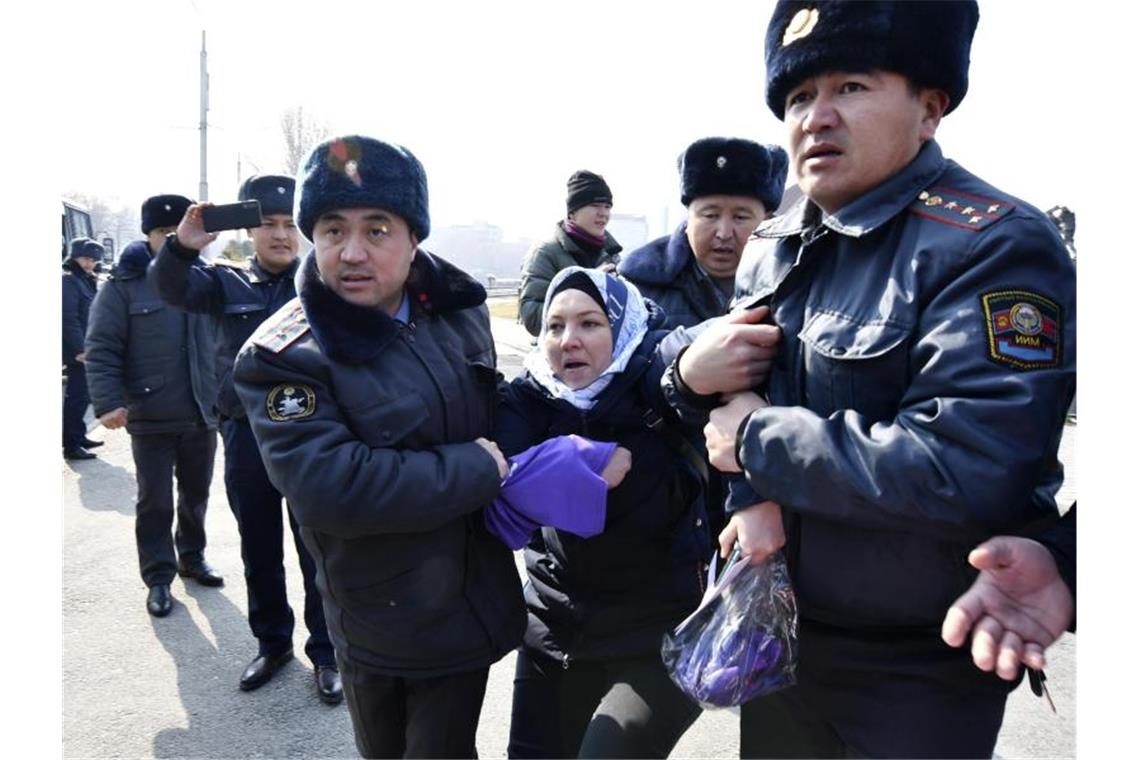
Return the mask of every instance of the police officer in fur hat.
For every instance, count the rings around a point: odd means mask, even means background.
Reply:
[[[1063,477],[1056,453],[1075,382],[1075,278],[1073,264],[1047,218],[1034,207],[994,187],[942,155],[934,132],[967,93],[969,52],[979,12],[975,2],[839,2],[783,0],[777,4],[766,34],[767,104],[786,126],[791,163],[804,197],[786,213],[762,225],[746,249],[736,280],[744,305],[769,313],[784,336],[767,385],[768,398],[739,394],[711,413],[706,436],[711,463],[725,472],[746,472],[749,484],[766,500],[754,506],[736,505],[722,538],[722,552],[736,540],[753,563],[783,546],[800,606],[798,685],[742,706],[741,755],[752,757],[930,756],[991,757],[1011,684],[973,666],[968,652],[948,648],[938,637],[943,614],[973,579],[965,557],[980,540],[1058,518],[1054,497]],[[680,357],[674,370],[694,398],[723,391],[716,365],[717,347],[702,335]]]
[[[62,315],[63,361],[67,378],[63,404],[63,457],[69,460],[80,460],[96,458],[90,449],[103,445],[102,441],[87,439],[84,418],[90,400],[86,381],[84,343],[90,307],[97,290],[95,272],[105,253],[104,246],[84,236],[72,241],[68,257],[63,263]]]
[[[188,312],[212,315],[221,336],[217,356],[219,392],[217,404],[225,453],[225,482],[228,499],[238,523],[245,574],[250,628],[258,643],[258,652],[239,678],[239,688],[246,691],[259,688],[293,657],[294,616],[287,597],[283,550],[283,498],[268,477],[248,420],[233,388],[232,367],[239,349],[258,326],[296,296],[294,283],[301,240],[293,218],[295,180],[288,176],[266,175],[249,177],[239,188],[239,201],[257,200],[261,210],[261,225],[245,231],[253,243],[254,256],[241,264],[220,257],[214,264],[202,265],[197,253],[217,236],[204,230],[201,211],[207,204],[191,205],[174,235],[169,235],[151,266],[155,287],[166,303]],[[310,634],[304,650],[313,664],[318,697],[327,704],[339,704],[344,697],[317,587],[313,559],[305,547],[291,512],[284,508],[304,582],[304,619]]]
[[[554,276],[564,268],[574,265],[611,271],[616,267],[622,247],[606,229],[610,219],[613,202],[613,193],[602,176],[587,170],[577,170],[567,181],[566,218],[556,224],[554,235],[551,239],[534,247],[524,258],[522,282],[519,295],[519,320],[532,335],[537,336],[541,328],[541,315],[546,293]]]
[[[518,573],[510,550],[486,530],[482,509],[497,495],[508,465],[496,445],[487,438],[496,397],[495,352],[483,287],[461,270],[419,247],[430,231],[426,175],[420,162],[406,148],[364,136],[345,136],[322,143],[308,157],[299,176],[295,219],[315,248],[302,259],[297,278],[297,297],[264,323],[241,349],[234,369],[235,386],[256,437],[271,482],[286,497],[313,558],[358,747],[364,757],[475,757],[475,736],[490,665],[522,642],[525,616]]]
[[[678,158],[682,203],[687,209],[687,219],[670,235],[661,237],[624,256],[618,266],[618,273],[637,284],[642,293],[663,308],[672,325],[690,326],[726,313],[732,297],[736,270],[747,241],[753,230],[779,206],[787,174],[787,153],[778,146],[762,146],[750,140],[738,138],[708,137],[693,142]]]
[[[736,271],[747,240],[760,222],[770,217],[781,202],[787,175],[787,152],[775,145],[764,146],[744,138],[706,137],[691,143],[678,158],[681,203],[687,207],[687,219],[670,235],[661,237],[622,257],[617,269],[665,312],[671,326],[692,327],[727,313],[732,299]],[[725,480],[715,470],[710,473],[709,518],[711,535],[715,538],[724,525]]]
[[[147,608],[152,616],[165,617],[172,609],[170,585],[176,573],[208,587],[223,586],[223,578],[205,560],[205,517],[217,438],[217,382],[213,366],[214,332],[208,319],[166,308],[146,276],[148,265],[193,201],[177,194],[148,197],[141,208],[142,230],[147,238],[126,245],[109,280],[98,292],[92,304],[86,346],[88,382],[95,414],[108,430],[125,426],[130,435],[138,485],[135,532],[142,578],[148,589]],[[178,502],[174,501],[171,482],[177,477]],[[171,530],[177,512],[177,529],[172,541]]]

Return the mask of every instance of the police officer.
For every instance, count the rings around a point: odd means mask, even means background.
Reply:
[[[745,305],[768,308],[784,339],[768,383],[769,405],[754,394],[739,395],[711,413],[706,435],[711,462],[722,471],[742,471],[765,502],[734,513],[722,537],[722,549],[738,539],[753,562],[784,543],[801,611],[798,685],[742,707],[742,756],[914,756],[990,757],[1012,684],[973,667],[968,652],[947,648],[938,635],[943,614],[973,579],[963,559],[976,542],[1058,516],[1053,497],[1063,478],[1056,452],[1075,383],[1075,274],[1060,239],[1042,212],[986,183],[944,156],[933,136],[942,119],[966,94],[969,51],[978,16],[977,3],[810,2],[778,1],[766,37],[767,103],[788,130],[790,158],[805,197],[787,213],[759,227],[737,274]],[[722,390],[703,362],[710,347],[702,335],[678,360],[678,375],[694,396]]]
[[[759,223],[771,216],[779,204],[783,193],[788,161],[786,152],[776,145],[763,146],[743,138],[705,137],[690,144],[678,159],[682,204],[686,206],[687,218],[673,233],[650,242],[623,257],[617,268],[619,273],[636,284],[641,292],[664,310],[672,325],[689,327],[726,313],[732,299],[736,272],[747,240]]]
[[[103,246],[85,236],[72,241],[68,258],[64,261],[62,281],[62,356],[67,378],[63,404],[63,457],[69,460],[93,459],[96,455],[88,449],[102,446],[104,442],[87,439],[84,418],[90,400],[86,380],[84,345],[90,307],[97,290],[97,282],[94,273],[104,254]]]
[[[148,197],[141,209],[142,231],[148,238],[126,245],[108,282],[100,288],[92,304],[86,342],[88,381],[94,412],[106,429],[125,427],[130,435],[138,485],[135,532],[142,578],[148,588],[147,609],[154,616],[163,617],[173,609],[169,585],[176,573],[207,586],[223,586],[224,580],[203,558],[206,541],[204,521],[217,441],[215,403],[218,388],[213,366],[214,334],[210,320],[166,307],[146,279],[147,266],[193,201],[177,194]],[[172,543],[170,532],[176,508],[172,495],[173,476],[177,476],[177,529]]]
[[[219,383],[218,409],[225,454],[225,481],[228,500],[239,525],[251,631],[258,641],[258,653],[241,675],[238,687],[247,691],[259,688],[293,657],[292,638],[295,619],[287,598],[283,550],[282,495],[269,480],[246,416],[233,388],[232,369],[237,352],[256,327],[296,296],[294,278],[298,265],[300,238],[293,219],[294,179],[285,176],[269,175],[248,177],[239,190],[239,201],[257,200],[261,205],[262,225],[246,231],[255,246],[252,259],[239,265],[220,258],[215,265],[196,265],[198,251],[217,236],[204,232],[199,206],[192,206],[175,233],[169,236],[150,268],[156,290],[167,303],[189,312],[214,315],[221,336],[217,356]],[[314,562],[303,544],[291,511],[285,509],[303,578],[305,597],[304,618],[310,634],[304,650],[313,664],[319,699],[332,705],[343,701],[342,687],[316,586]]]
[[[487,440],[496,393],[495,355],[484,288],[464,272],[418,247],[430,231],[426,176],[420,162],[404,148],[367,137],[349,136],[322,142],[305,161],[296,201],[296,223],[315,248],[300,262],[296,298],[259,328],[238,355],[233,376],[272,482],[286,496],[317,567],[317,577],[359,750],[363,756],[474,757],[476,730],[490,665],[520,643],[525,625],[521,586],[511,551],[485,529],[483,508],[495,497],[508,467],[496,444]]]
[[[622,258],[617,272],[632,281],[667,314],[670,326],[692,327],[726,313],[732,300],[736,272],[746,243],[753,230],[779,206],[786,180],[788,159],[785,150],[775,145],[764,146],[743,138],[708,137],[692,142],[678,158],[682,203],[687,209],[687,218],[671,235],[657,238]],[[709,473],[708,517],[711,536],[715,539],[724,525],[724,505],[727,488],[726,479],[714,470]],[[737,487],[746,499],[754,495],[746,488]]]

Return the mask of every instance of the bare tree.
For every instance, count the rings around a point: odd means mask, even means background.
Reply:
[[[301,163],[313,147],[328,135],[329,129],[327,125],[306,114],[303,106],[298,105],[283,112],[280,121],[286,148],[285,167],[289,174],[296,175]]]
[[[66,197],[71,199],[86,207],[91,215],[93,234],[101,241],[103,235],[109,235],[114,239],[116,246],[116,255],[126,243],[141,236],[140,208],[136,206],[126,206],[111,203],[94,194],[76,191],[66,193]]]

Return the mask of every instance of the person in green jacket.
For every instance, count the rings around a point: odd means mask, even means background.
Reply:
[[[543,303],[551,281],[559,271],[574,265],[611,272],[615,271],[622,246],[605,229],[609,221],[613,202],[612,192],[602,176],[586,170],[578,170],[567,181],[567,218],[556,224],[553,238],[534,247],[525,257],[519,300],[519,320],[531,335],[538,336],[541,328]]]

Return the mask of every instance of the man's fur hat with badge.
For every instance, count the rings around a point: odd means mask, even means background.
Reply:
[[[277,175],[255,175],[246,179],[239,189],[238,201],[256,200],[260,203],[261,215],[282,214],[293,216],[295,181],[292,177]]]
[[[763,146],[750,140],[740,138],[706,137],[693,142],[678,158],[678,168],[681,179],[681,202],[687,207],[693,199],[709,195],[739,195],[760,199],[767,211],[774,212],[779,205],[784,191],[788,168],[788,155],[782,148],[774,145]]]
[[[186,211],[194,202],[186,197],[174,194],[164,194],[150,197],[143,202],[141,209],[141,228],[144,235],[149,234],[154,228],[177,226],[181,221]]]
[[[884,70],[907,76],[915,85],[940,89],[949,95],[948,114],[961,102],[967,91],[970,48],[979,16],[977,3],[973,0],[910,0],[906,2],[853,0],[778,0],[767,30],[765,52],[767,75],[767,103],[777,118],[784,119],[786,94],[806,78],[830,71],[866,72]]]
[[[311,241],[314,225],[321,214],[331,210],[353,208],[377,208],[387,210],[400,216],[422,242],[430,232],[426,173],[419,160],[405,147],[364,136],[352,135],[329,139],[314,148],[306,159],[298,176],[300,188],[296,194],[294,218],[302,234]]]

